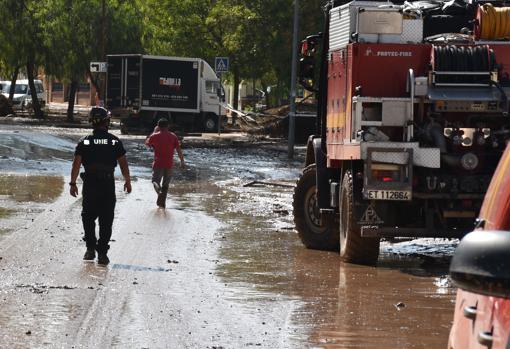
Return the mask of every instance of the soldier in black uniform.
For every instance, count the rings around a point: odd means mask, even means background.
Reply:
[[[125,154],[127,154],[120,140],[108,132],[110,120],[110,113],[102,107],[92,107],[89,120],[93,126],[93,133],[81,139],[76,148],[72,166],[70,186],[70,194],[75,197],[79,194],[76,182],[82,163],[86,172],[79,174],[83,181],[83,203],[82,218],[85,234],[84,239],[87,249],[83,260],[94,260],[96,250],[98,253],[98,263],[106,266],[109,262],[107,254],[112,233],[112,226],[114,218],[114,209],[116,204],[114,170],[118,163],[125,181],[124,189],[127,193],[131,193],[131,186],[129,169]],[[95,220],[98,219],[99,227],[99,240],[97,240],[95,232]]]

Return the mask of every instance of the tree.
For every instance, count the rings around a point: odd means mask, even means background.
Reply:
[[[90,76],[89,65],[91,61],[106,59],[106,54],[120,52],[125,53],[141,51],[141,21],[137,19],[137,14],[135,10],[134,1],[78,0],[41,0],[45,3],[43,15],[46,20],[46,25],[44,37],[45,46],[52,49],[46,50],[45,63],[46,73],[70,84],[67,118],[72,121],[74,112],[74,103],[78,84],[87,74],[93,83],[99,87],[97,82]]]
[[[289,85],[292,35],[292,0],[251,0],[247,1],[229,0],[189,0],[177,1],[168,0],[160,1],[150,0],[143,2],[142,9],[144,16],[144,47],[149,53],[178,56],[196,56],[212,62],[214,56],[229,56],[231,60],[231,77],[234,87],[234,107],[237,108],[238,86],[242,78],[260,80],[264,86],[278,85],[278,90],[287,90]],[[307,33],[315,33],[321,30],[322,17],[321,0],[315,0],[304,3],[302,14],[304,18],[302,32]]]

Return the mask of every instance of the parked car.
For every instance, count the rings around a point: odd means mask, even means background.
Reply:
[[[451,262],[450,273],[452,279],[458,288],[453,326],[450,333],[448,349],[472,349],[476,348],[509,349],[510,345],[510,144],[509,144],[494,174],[481,209],[476,230],[464,237],[457,249]]]
[[[24,110],[30,107],[32,103],[32,98],[28,82],[28,80],[18,80],[15,87],[14,94],[12,102],[14,108]],[[37,94],[41,107],[44,107],[46,103],[44,89],[43,84],[41,80],[34,80],[34,82]],[[11,85],[11,81],[2,81],[0,82],[2,89],[2,94],[8,98],[10,90]]]

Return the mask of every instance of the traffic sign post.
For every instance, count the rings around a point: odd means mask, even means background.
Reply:
[[[106,73],[107,71],[107,62],[91,62],[90,65],[90,72],[95,73]]]
[[[214,68],[215,66],[215,71],[219,79],[218,96],[219,101],[218,124],[218,135],[222,134],[221,133],[221,124],[222,120],[221,109],[222,111],[221,104],[221,78],[223,73],[227,73],[229,70],[229,57],[215,57],[215,61]]]
[[[216,57],[215,60],[215,71],[217,74],[226,73],[229,71],[229,57]]]
[[[92,74],[96,74],[96,82],[95,86],[97,86],[96,95],[96,105],[103,106],[105,98],[105,86],[106,76],[102,75],[108,72],[108,62],[90,62],[90,71]]]
[[[221,134],[222,112],[221,114],[222,108],[221,104],[222,102],[221,80],[221,73],[220,75],[220,80],[219,85],[217,89],[218,103],[219,107],[218,118],[218,136],[222,135]]]

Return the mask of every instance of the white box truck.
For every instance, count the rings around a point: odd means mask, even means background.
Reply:
[[[218,97],[218,88],[223,91],[219,80],[211,66],[201,58],[192,58],[157,56],[135,54],[107,55],[108,66],[107,71],[106,106],[111,111],[113,115],[121,118],[121,128],[123,132],[139,131],[153,128],[159,118],[164,117],[168,118],[171,123],[182,129],[213,131],[218,129],[218,122],[222,121],[225,115],[225,109],[221,108],[221,118],[218,117],[221,97]]]

